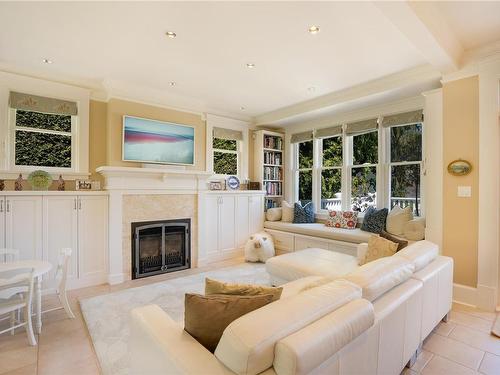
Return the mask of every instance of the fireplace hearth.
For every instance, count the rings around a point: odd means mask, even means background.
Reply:
[[[136,222],[131,224],[132,236],[132,279],[141,278],[190,268],[190,219],[178,219],[174,220],[169,220],[142,222]]]

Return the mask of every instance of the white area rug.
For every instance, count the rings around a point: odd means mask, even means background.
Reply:
[[[124,375],[129,374],[129,359],[128,350],[129,328],[129,313],[133,308],[149,304],[157,304],[175,320],[181,322],[184,318],[184,294],[188,292],[204,294],[204,281],[206,277],[224,281],[270,285],[270,280],[263,264],[246,264],[239,265],[179,278],[82,300],[80,302],[84,318],[93,341],[96,352],[104,375]]]

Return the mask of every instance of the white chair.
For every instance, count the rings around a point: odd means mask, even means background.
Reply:
[[[5,249],[0,249],[0,263],[9,263],[17,261],[19,261],[19,250],[13,249],[3,248]]]
[[[33,287],[34,269],[26,268],[18,268],[20,269],[11,270],[0,273],[0,315],[10,314],[11,318],[11,324],[9,328],[0,331],[0,334],[10,331],[14,331],[17,327],[25,326],[28,338],[29,344],[33,346],[37,344],[34,334],[31,317],[31,309],[33,293]],[[24,321],[16,321],[16,312],[22,309]]]
[[[66,289],[66,285],[68,268],[72,252],[72,248],[63,248],[60,253],[58,260],[58,263],[55,275],[55,279],[57,284],[56,288],[56,292],[62,306],[47,310],[41,312],[45,313],[61,309],[65,310],[67,315],[72,319],[76,318],[71,309],[67,298]]]

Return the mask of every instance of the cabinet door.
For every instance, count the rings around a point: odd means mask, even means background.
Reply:
[[[53,267],[48,279],[53,279],[55,274],[61,249],[66,248],[72,248],[72,253],[68,270],[68,280],[76,279],[78,276],[78,246],[77,209],[77,196],[43,196],[43,259],[52,263]]]
[[[243,247],[248,239],[250,233],[249,208],[249,202],[252,197],[245,196],[236,196],[236,213],[235,211],[236,219],[236,244],[238,248]]]
[[[5,248],[6,246],[5,225],[5,206],[6,200],[4,196],[1,196],[0,199],[0,247]]]
[[[263,207],[264,205],[262,196],[249,196],[249,210],[250,234],[256,233],[262,231],[263,229],[264,214]]]
[[[236,249],[236,234],[235,211],[236,201],[235,196],[223,196],[220,198],[219,211],[219,251],[230,251]]]
[[[20,260],[42,260],[42,196],[7,196],[5,203],[5,243],[7,248],[12,248],[20,250]]]
[[[79,266],[79,278],[89,282],[94,282],[104,278],[107,273],[107,253],[108,243],[107,238],[108,216],[108,208],[107,197],[103,196],[78,196],[78,232]]]
[[[204,242],[206,253],[208,256],[216,254],[219,250],[218,238],[219,218],[219,207],[220,197],[211,195],[205,197],[205,216],[204,220],[205,232],[205,238],[199,240],[199,242]]]

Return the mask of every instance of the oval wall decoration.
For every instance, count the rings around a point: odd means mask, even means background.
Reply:
[[[472,168],[472,164],[465,160],[458,159],[449,163],[447,168],[449,173],[452,175],[457,176],[463,176],[467,175],[471,172]]]

